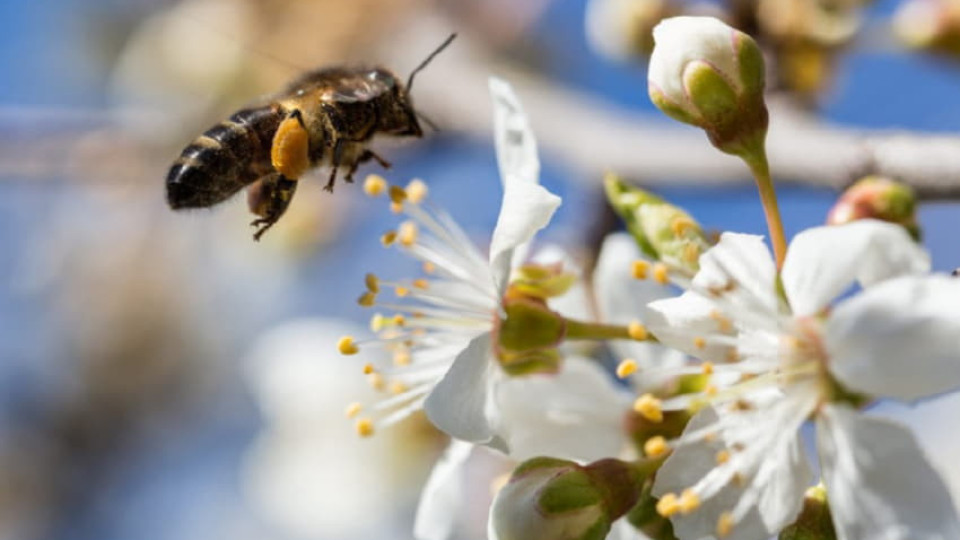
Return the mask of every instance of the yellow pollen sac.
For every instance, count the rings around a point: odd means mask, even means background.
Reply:
[[[668,518],[680,511],[680,506],[676,494],[672,493],[666,493],[657,501],[656,508],[657,513],[664,517]]]
[[[410,291],[408,288],[401,286],[396,286],[394,290],[396,296],[402,298],[408,296]]]
[[[703,391],[704,394],[709,397],[713,397],[717,395],[718,391],[718,388],[714,385],[707,385]]]
[[[740,360],[738,351],[732,348],[727,351],[725,356],[725,360],[730,363],[734,363]]]
[[[288,179],[293,180],[299,179],[310,166],[309,149],[309,135],[301,122],[299,115],[296,114],[289,116],[280,123],[273,138],[271,148],[271,162],[275,170]]]
[[[658,423],[663,421],[663,413],[661,408],[662,402],[651,394],[648,393],[641,396],[633,403],[633,410],[651,422]]]
[[[408,221],[401,224],[398,231],[398,239],[401,244],[406,247],[410,247],[413,246],[417,239],[418,233],[418,229],[415,223],[410,221]]]
[[[708,433],[703,436],[703,441],[706,442],[711,443],[716,441],[718,437],[716,432],[710,432],[712,433]]]
[[[436,270],[436,265],[433,263],[429,261],[425,261],[422,266],[423,271],[428,274],[433,274]]]
[[[429,191],[426,183],[419,179],[414,179],[406,186],[405,190],[407,199],[414,204],[420,204],[427,196]]]
[[[396,231],[388,231],[382,235],[380,239],[381,243],[384,247],[390,247],[396,240],[398,235]]]
[[[620,362],[616,369],[616,374],[618,378],[623,379],[627,378],[638,370],[638,366],[636,361],[632,359],[625,359]]]
[[[693,243],[690,243],[683,247],[683,254],[682,256],[685,262],[692,265],[698,261],[701,254],[701,250],[699,246]]]
[[[716,455],[716,464],[721,465],[729,461],[730,457],[730,452],[727,450],[720,450]]]
[[[645,455],[649,457],[657,457],[662,456],[668,453],[670,448],[663,436],[653,436],[645,442],[643,447]]]
[[[642,280],[646,279],[650,265],[650,263],[646,261],[642,260],[635,260],[632,264],[632,274],[635,279]]]
[[[649,338],[649,334],[646,328],[643,324],[638,321],[631,321],[628,326],[628,334],[630,338],[639,341],[643,341]]]
[[[741,472],[735,472],[731,478],[732,483],[738,488],[742,488],[746,486],[746,479]]]
[[[374,305],[376,301],[376,294],[369,291],[367,291],[358,298],[357,303],[361,306],[366,307],[370,307]]]
[[[684,490],[680,496],[678,503],[680,512],[685,515],[695,511],[700,505],[700,499],[693,489],[687,488],[689,489]]]
[[[406,351],[401,351],[394,353],[393,361],[394,365],[402,367],[405,366],[410,365],[412,359],[410,353]]]
[[[359,402],[355,402],[348,405],[345,411],[345,416],[349,419],[355,418],[362,410],[362,406]]]
[[[399,381],[395,381],[390,384],[389,392],[395,395],[401,394],[408,390],[408,386]]]
[[[389,207],[391,212],[395,214],[399,214],[403,212],[403,203],[399,202],[391,202]]]
[[[398,326],[402,326],[406,324],[406,318],[401,314],[395,314],[392,319],[394,324]]]
[[[375,368],[374,367],[371,363],[368,363],[363,366],[363,372],[366,376],[375,372]]]
[[[385,328],[386,324],[386,318],[378,312],[371,317],[370,322],[370,328],[372,332],[379,332]]]
[[[721,313],[717,310],[713,310],[710,314],[710,318],[714,320],[718,323],[719,329],[722,333],[727,333],[731,331],[733,326],[731,321]]]
[[[361,418],[356,421],[355,428],[358,435],[362,437],[371,437],[374,433],[374,426],[372,420],[368,418]]]
[[[656,263],[653,268],[653,277],[655,281],[661,284],[665,285],[669,283],[669,274],[668,269],[666,265],[662,263]]]
[[[363,189],[366,194],[371,197],[377,197],[383,194],[388,189],[388,183],[382,176],[375,174],[370,174],[365,178]]]
[[[429,285],[429,284],[428,280],[420,278],[421,279],[416,279],[412,282],[414,287],[419,289],[424,290],[428,289]]]
[[[349,336],[344,336],[340,338],[337,344],[337,348],[341,355],[353,355],[359,352],[359,349],[355,343],[353,337]]]
[[[368,290],[373,293],[379,293],[379,281],[376,275],[371,273],[365,274],[365,284]]]
[[[712,375],[714,372],[714,365],[712,362],[706,361],[701,366],[702,373],[705,375]]]
[[[371,388],[377,391],[382,391],[385,386],[385,382],[381,373],[376,372],[372,372],[367,375],[367,381]]]
[[[695,337],[693,341],[694,345],[697,349],[701,350],[705,349],[706,345],[706,342],[705,338],[701,337]]]
[[[719,517],[716,528],[716,533],[718,538],[722,538],[728,536],[732,531],[735,524],[732,514],[729,512],[724,512]]]

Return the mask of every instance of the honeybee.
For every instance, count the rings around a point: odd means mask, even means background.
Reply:
[[[376,134],[421,138],[423,134],[410,94],[415,75],[449,45],[457,34],[452,34],[413,70],[404,85],[391,71],[381,67],[329,67],[310,72],[295,80],[284,90],[261,104],[241,110],[205,132],[185,148],[169,170],[166,180],[167,203],[175,210],[213,206],[227,199],[249,184],[248,207],[258,218],[250,224],[258,228],[253,236],[256,241],[284,214],[296,190],[299,178],[310,169],[327,164],[332,168],[325,189],[332,192],[340,168],[346,168],[345,179],[350,183],[359,165],[373,159],[386,169],[391,164],[366,146]]]

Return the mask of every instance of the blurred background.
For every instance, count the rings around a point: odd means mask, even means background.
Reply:
[[[50,0],[0,3],[0,429],[0,538],[191,540],[213,536],[240,539],[409,538],[419,491],[445,440],[418,418],[369,440],[358,440],[342,409],[368,392],[359,371],[363,361],[336,355],[333,344],[342,333],[363,334],[368,314],[355,304],[367,271],[391,277],[411,275],[416,265],[380,247],[379,235],[397,222],[383,201],[366,199],[359,188],[341,183],[330,197],[319,178],[305,179],[286,217],[255,244],[243,195],[210,210],[173,214],[164,203],[163,184],[168,166],[193,138],[257,96],[276,91],[299,73],[316,66],[361,62],[387,65],[403,77],[454,30],[461,37],[419,76],[413,94],[417,107],[443,128],[419,141],[379,141],[375,148],[395,165],[388,173],[366,164],[358,177],[378,171],[397,184],[423,177],[436,200],[483,246],[496,220],[500,195],[485,78],[494,73],[515,82],[541,143],[543,183],[565,201],[545,239],[563,244],[589,262],[601,235],[618,226],[604,207],[599,180],[610,167],[687,207],[708,229],[764,233],[763,213],[746,173],[711,148],[702,133],[666,122],[645,97],[649,29],[662,17],[680,13],[715,13],[757,36],[769,55],[772,113],[848,137],[827,152],[799,156],[804,168],[775,169],[788,234],[822,223],[842,186],[871,171],[871,162],[836,162],[857,151],[861,130],[891,130],[921,146],[930,135],[950,136],[960,130],[960,2],[949,0],[732,0],[721,2],[650,0]],[[960,471],[952,458],[960,449],[953,425],[960,401],[949,396],[910,408],[881,405],[877,412],[909,419],[960,499]],[[923,203],[918,217],[938,271],[960,267],[960,207],[949,199],[960,191],[960,168]],[[486,481],[476,481],[476,505],[462,529],[462,538],[482,538]],[[781,130],[777,148],[790,160],[790,125]]]

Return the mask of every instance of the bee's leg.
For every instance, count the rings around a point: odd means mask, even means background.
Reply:
[[[341,163],[343,150],[343,139],[337,139],[334,145],[332,156],[332,167],[328,182],[324,188],[327,191],[332,192],[335,182],[338,169]]]
[[[262,217],[251,222],[251,226],[258,227],[253,237],[257,242],[263,234],[275,224],[288,208],[298,184],[297,180],[288,178],[281,174],[273,174],[259,180],[248,189],[248,206],[253,213]]]
[[[351,166],[345,178],[347,182],[353,182],[353,176],[360,164],[370,161],[371,159],[375,160],[383,167],[389,169],[391,164],[370,150],[365,149],[354,162]]]

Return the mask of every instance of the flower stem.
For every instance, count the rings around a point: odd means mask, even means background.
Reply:
[[[749,167],[755,179],[764,209],[765,215],[778,270],[782,268],[787,248],[783,227],[774,186],[771,175],[765,149],[761,147],[759,151],[743,155],[743,159]]]

